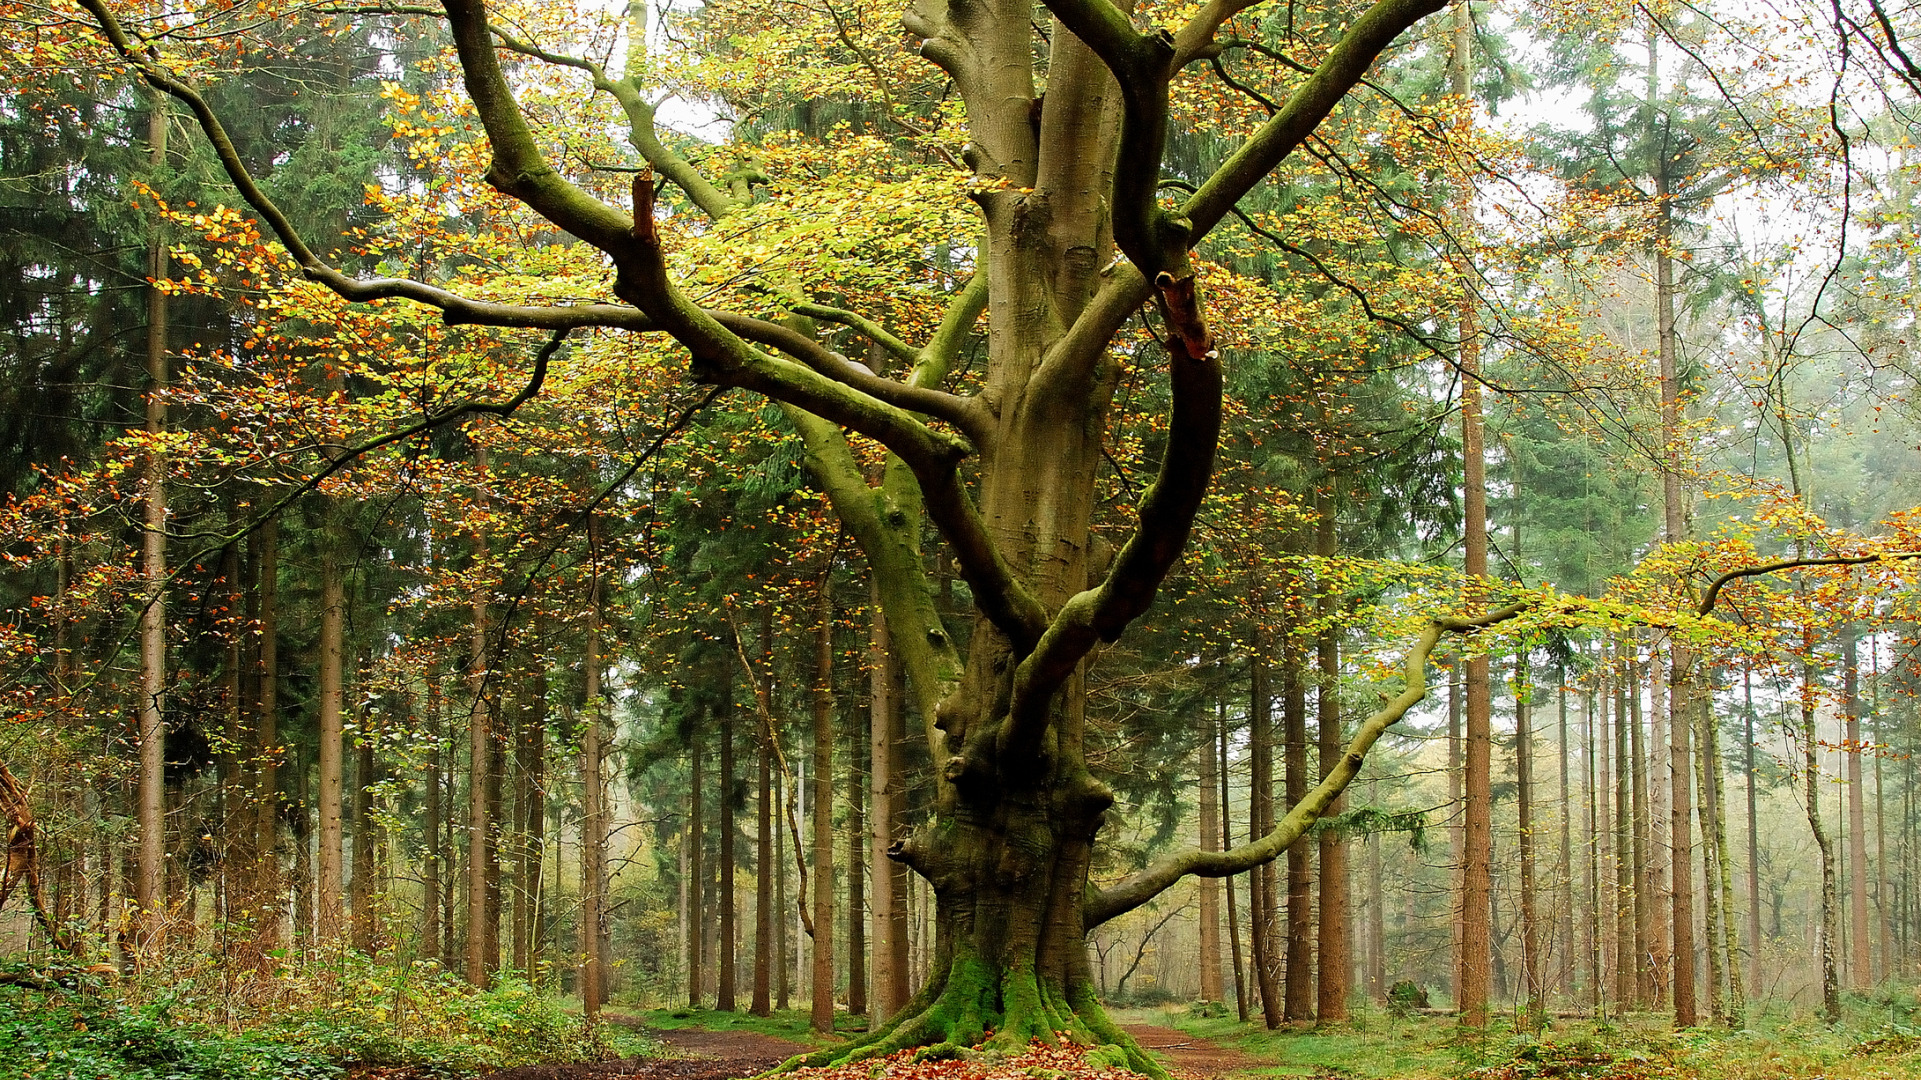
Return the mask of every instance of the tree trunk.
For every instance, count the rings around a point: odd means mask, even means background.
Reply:
[[[705,771],[699,731],[697,724],[689,726],[688,755],[690,789],[687,826],[684,842],[688,855],[689,936],[686,943],[688,1003],[691,1009],[702,1008],[705,970],[706,927],[710,914],[704,903],[707,877],[704,866],[703,805],[702,779]]]
[[[1631,695],[1625,685],[1632,677],[1629,665],[1615,683],[1614,722],[1614,805],[1613,810],[1614,874],[1615,988],[1617,1006],[1624,1011],[1635,1002],[1637,961],[1630,832],[1631,802],[1628,756],[1630,711],[1628,705]],[[1615,646],[1617,657],[1624,651],[1622,641],[1617,637]]]
[[[867,1016],[869,1008],[867,991],[869,955],[866,934],[867,914],[865,855],[871,839],[867,835],[865,810],[867,785],[863,759],[870,740],[857,732],[850,732],[849,779],[844,789],[849,793],[846,831],[848,842],[847,902],[848,1011],[855,1016]]]
[[[139,769],[137,811],[139,842],[134,897],[139,913],[138,952],[147,961],[159,960],[165,945],[167,921],[163,897],[165,870],[165,769],[166,609],[165,605],[167,508],[164,458],[156,451],[147,455],[142,482],[143,496],[142,577],[146,599],[139,616],[140,672],[138,715]],[[147,373],[146,432],[155,438],[164,433],[167,421],[165,395],[170,382],[168,359],[168,293],[156,284],[168,275],[167,233],[157,221],[148,234],[147,271],[155,283],[148,288],[145,358]],[[150,94],[149,148],[151,169],[156,178],[167,163],[168,99],[156,90]]]
[[[1319,886],[1317,957],[1317,1017],[1323,1024],[1346,1021],[1352,968],[1346,837],[1337,828],[1320,833],[1318,854]],[[1317,636],[1317,681],[1316,714],[1320,779],[1325,780],[1337,767],[1345,751],[1340,702],[1339,640],[1336,625],[1340,601],[1331,573],[1323,570],[1317,605],[1321,628]],[[1328,568],[1337,551],[1336,504],[1333,491],[1320,492],[1315,550]],[[1344,795],[1329,806],[1328,813],[1335,816],[1347,809]]]
[[[1850,914],[1851,988],[1864,991],[1873,985],[1868,916],[1867,860],[1863,757],[1861,725],[1862,705],[1859,692],[1857,631],[1852,623],[1841,629],[1844,733],[1842,751],[1846,764]]]
[[[440,689],[438,673],[429,669],[424,680],[426,701],[424,726],[429,746],[425,777],[423,839],[421,858],[422,888],[422,914],[420,928],[421,952],[445,965],[447,953],[443,946],[440,901],[444,849],[441,843],[442,822],[444,813],[443,795],[444,755],[440,717]]]
[[[1292,1022],[1314,1019],[1315,992],[1314,965],[1314,873],[1310,844],[1298,843],[1287,849],[1286,952],[1284,975],[1284,1018]],[[1303,651],[1298,636],[1290,633],[1283,637],[1284,790],[1288,807],[1297,804],[1307,793],[1306,687]]]
[[[1204,1002],[1223,1002],[1221,945],[1220,938],[1219,881],[1204,877],[1198,884],[1199,956],[1199,997]],[[1219,829],[1220,805],[1216,759],[1219,721],[1213,712],[1199,712],[1201,720],[1197,752],[1199,771],[1199,802],[1200,848],[1209,852],[1221,850]]]
[[[353,801],[351,884],[351,938],[354,949],[370,955],[375,952],[379,927],[376,858],[378,828],[374,811],[374,788],[378,781],[374,739],[364,729],[356,741],[355,785]]]
[[[812,866],[811,1028],[820,1034],[834,1033],[834,990],[835,986],[833,822],[834,660],[833,635],[835,616],[832,588],[832,561],[823,567],[818,596],[814,686],[812,690]]]
[[[1518,915],[1522,940],[1522,981],[1525,1004],[1523,1021],[1530,1030],[1538,1030],[1545,1019],[1543,965],[1540,930],[1536,908],[1536,862],[1533,809],[1532,686],[1526,648],[1524,644],[1517,653],[1515,667],[1516,716],[1515,761],[1517,804],[1518,849],[1520,868]]]
[[[253,849],[256,861],[253,894],[256,899],[254,950],[265,970],[282,943],[281,924],[284,916],[286,885],[280,865],[279,828],[282,805],[279,789],[279,768],[283,750],[278,741],[278,667],[277,636],[278,520],[270,519],[256,532],[252,541],[256,643],[255,749],[257,758]]]
[[[1234,878],[1230,877],[1225,880],[1226,913],[1238,1019],[1245,1024],[1250,1014],[1250,988],[1243,962]],[[1224,696],[1217,697],[1216,708],[1220,821],[1222,848],[1232,847],[1233,833],[1230,814],[1229,753],[1230,733]],[[1258,874],[1245,875],[1251,884]]]
[[[735,817],[736,765],[733,730],[736,714],[732,698],[732,672],[730,666],[723,682],[723,694],[719,712],[720,768],[718,791],[719,819],[719,890],[717,896],[718,921],[716,1011],[731,1012],[736,1010],[737,913],[738,907],[735,885],[735,844],[737,828]]]
[[[1749,983],[1758,994],[1762,986],[1760,912],[1761,908],[1755,720],[1751,671],[1743,670],[1744,701],[1744,744],[1743,748],[1747,835],[1747,862]]]
[[[1628,772],[1631,817],[1630,838],[1633,921],[1634,1003],[1641,1008],[1655,1007],[1664,979],[1655,966],[1658,912],[1651,840],[1651,810],[1648,794],[1649,748],[1649,714],[1644,712],[1640,692],[1642,668],[1638,660],[1630,659],[1627,726],[1628,744],[1623,760]],[[1657,659],[1650,659],[1645,670],[1653,681],[1658,683]],[[1659,687],[1651,696],[1649,712],[1659,716]]]
[[[1266,633],[1256,624],[1250,654],[1250,743],[1251,765],[1250,798],[1251,832],[1258,837],[1271,830],[1273,822],[1272,707]],[[1276,877],[1274,864],[1265,864],[1250,876],[1250,916],[1254,977],[1259,989],[1264,1023],[1271,1031],[1283,1023],[1283,1004],[1275,975]]]
[[[1801,708],[1801,738],[1803,745],[1803,779],[1806,816],[1820,856],[1821,881],[1819,898],[1820,918],[1817,935],[1818,958],[1822,982],[1822,1015],[1831,1024],[1839,1023],[1841,1016],[1840,988],[1836,970],[1835,940],[1838,923],[1833,845],[1823,824],[1819,804],[1820,793],[1819,744],[1816,723],[1816,693],[1809,665],[1804,660]]]
[[[592,551],[582,661],[583,674],[581,746],[579,766],[582,791],[580,914],[575,943],[579,960],[578,978],[584,1016],[590,1024],[600,1020],[605,979],[600,961],[601,928],[606,920],[607,877],[606,858],[608,827],[603,760],[604,723],[602,714],[600,638],[601,596],[597,538],[591,520],[587,534]],[[694,882],[700,880],[700,761],[697,742],[690,741],[691,787],[689,814],[689,873]],[[689,984],[693,988],[691,1005],[699,1005],[698,884],[688,891],[695,909],[689,921],[696,930],[690,943]]]
[[[490,794],[493,753],[493,715],[488,694],[489,601],[487,591],[477,583],[485,576],[488,538],[483,530],[475,529],[474,567],[477,581],[470,598],[468,690],[469,764],[469,795],[467,813],[467,921],[465,976],[470,985],[487,987],[494,970],[496,953],[488,948],[490,938],[497,941],[497,931],[489,925],[491,918],[490,886],[497,863]],[[477,466],[484,474],[487,454],[483,448],[477,452]]]
[[[344,943],[345,911],[343,860],[344,735],[343,686],[345,607],[344,583],[332,530],[322,531],[320,619],[317,662],[318,672],[317,812],[319,845],[316,857],[316,930],[319,943],[326,947]],[[323,504],[322,513],[331,518],[333,511],[330,500]]]
[[[872,1007],[876,1023],[902,1010],[909,998],[906,878],[902,868],[888,856],[902,834],[905,791],[899,747],[905,732],[904,703],[892,640],[876,587],[872,618],[870,764],[872,791],[870,822],[872,841],[872,889],[874,978]]]
[[[770,1016],[775,942],[774,917],[774,878],[780,872],[774,842],[773,797],[773,736],[770,711],[760,709],[756,732],[756,760],[757,770],[756,801],[755,934],[753,984],[750,1012],[757,1016]],[[758,676],[764,686],[771,684],[771,638],[770,619],[762,618],[762,669]],[[771,689],[764,692],[771,698]]]

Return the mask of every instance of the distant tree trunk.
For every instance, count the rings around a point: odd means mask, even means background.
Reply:
[[[580,915],[575,944],[580,962],[578,977],[584,1015],[590,1024],[600,1019],[605,981],[600,958],[601,927],[606,920],[606,852],[608,827],[604,773],[604,728],[601,697],[600,623],[602,602],[597,540],[591,520],[588,539],[592,549],[582,661],[583,687],[580,768],[582,792]],[[690,877],[697,883],[700,878],[700,759],[697,742],[690,741],[691,789],[688,820],[691,839],[689,846]],[[691,1004],[699,1005],[699,888],[697,884],[687,891],[694,909],[689,922],[696,930],[689,943]]]
[[[1747,832],[1747,861],[1749,984],[1758,992],[1762,986],[1760,917],[1761,903],[1758,830],[1758,794],[1757,789],[1755,716],[1752,691],[1752,672],[1744,669],[1743,675],[1744,697],[1744,737],[1743,758]]]
[[[467,924],[465,974],[468,983],[485,988],[494,972],[493,953],[488,947],[491,930],[490,882],[497,861],[490,801],[493,719],[488,697],[488,659],[489,601],[487,589],[478,582],[485,579],[489,540],[483,528],[475,528],[473,562],[477,578],[470,599],[469,647],[471,654],[468,667],[470,776],[467,818],[468,846],[467,879]],[[488,458],[484,447],[476,452],[476,467],[484,477]]]
[[[378,828],[375,818],[374,790],[378,780],[374,740],[364,729],[356,741],[355,785],[353,803],[352,865],[351,885],[352,943],[355,949],[370,955],[375,953],[379,926],[376,860]]]
[[[1627,725],[1628,745],[1622,761],[1628,775],[1631,821],[1630,832],[1634,973],[1634,1003],[1643,1009],[1655,1006],[1663,981],[1654,964],[1658,913],[1651,852],[1651,810],[1648,791],[1649,739],[1646,734],[1650,718],[1643,710],[1640,689],[1644,669],[1657,684],[1660,677],[1654,669],[1659,660],[1650,660],[1645,669],[1630,655]],[[1658,685],[1649,711],[1659,714]]]
[[[1218,879],[1207,877],[1198,882],[1199,950],[1199,995],[1202,1001],[1223,1001],[1219,884]],[[1221,850],[1219,823],[1221,809],[1216,765],[1218,720],[1212,712],[1199,713],[1202,719],[1198,744],[1200,843],[1201,850],[1211,852]]]
[[[291,921],[295,940],[302,945],[313,944],[316,914],[313,856],[313,818],[310,797],[313,766],[309,756],[297,748],[294,753],[292,787],[295,794],[288,809],[290,818],[294,855],[292,869],[293,916]]]
[[[1251,832],[1257,837],[1273,830],[1272,695],[1269,683],[1268,643],[1264,629],[1257,625],[1253,630],[1253,641],[1250,653],[1251,794],[1250,798]],[[1274,863],[1270,860],[1250,875],[1250,912],[1254,975],[1259,988],[1264,1022],[1269,1029],[1278,1028],[1283,1021],[1283,1005],[1275,970],[1274,941],[1277,918],[1276,897],[1278,882]]]
[[[1249,1020],[1251,994],[1243,963],[1234,876],[1225,879],[1226,913],[1233,970],[1238,1019],[1244,1024]],[[1232,847],[1233,831],[1231,826],[1229,772],[1229,748],[1230,734],[1224,697],[1217,697],[1216,710],[1220,796],[1221,841],[1223,849]],[[1244,875],[1251,883],[1258,874]]]
[[[1447,738],[1447,761],[1446,774],[1449,812],[1447,829],[1449,850],[1447,895],[1449,899],[1449,935],[1448,974],[1450,995],[1458,1007],[1460,996],[1461,937],[1462,925],[1461,886],[1465,855],[1465,829],[1462,821],[1464,804],[1463,799],[1464,762],[1462,732],[1464,668],[1459,658],[1448,661]]]
[[[1383,879],[1383,857],[1381,837],[1379,831],[1371,831],[1367,837],[1368,915],[1367,992],[1374,1000],[1385,1000],[1388,986],[1386,975],[1385,905],[1386,896]]]
[[[1526,645],[1517,650],[1515,666],[1516,720],[1515,755],[1519,868],[1519,919],[1522,942],[1522,980],[1525,1003],[1524,1022],[1528,1028],[1538,1030],[1544,1020],[1544,987],[1541,937],[1536,908],[1536,864],[1533,785],[1532,688]],[[1517,528],[1516,547],[1519,559],[1519,541]]]
[[[1571,756],[1568,699],[1568,673],[1564,661],[1557,665],[1556,674],[1558,781],[1559,868],[1557,875],[1565,891],[1565,902],[1554,905],[1556,913],[1554,937],[1558,943],[1558,953],[1561,958],[1556,983],[1558,992],[1563,995],[1572,994],[1575,957],[1575,929],[1578,907],[1574,890],[1575,873],[1573,861],[1571,818],[1573,810],[1570,780]]]
[[[688,916],[689,934],[686,942],[688,1002],[690,1008],[698,1009],[702,1006],[704,979],[704,949],[708,916],[703,903],[705,892],[702,779],[705,769],[697,724],[689,732],[688,750],[690,791],[686,833],[683,841],[687,852],[689,909]]]
[[[755,931],[753,985],[750,1013],[764,1017],[772,1014],[771,996],[774,958],[774,882],[779,870],[774,842],[773,803],[773,763],[771,713],[762,709],[756,729],[757,765]],[[762,619],[762,670],[758,677],[765,683],[771,683],[771,631],[768,619]]]
[[[870,841],[867,832],[865,808],[867,786],[863,760],[870,740],[850,731],[849,779],[845,789],[848,793],[847,839],[849,844],[847,882],[848,888],[847,921],[848,955],[848,1010],[855,1016],[866,1016],[869,1009],[867,990],[869,955],[866,936],[867,910],[865,857]]]
[[[343,690],[345,593],[337,546],[330,530],[322,530],[321,604],[318,646],[318,722],[316,807],[318,826],[316,931],[319,944],[331,946],[343,943],[345,906],[343,864],[343,801],[344,743]],[[323,514],[331,517],[334,511],[330,500],[323,504]]]
[[[1317,956],[1317,1015],[1322,1024],[1346,1021],[1352,964],[1348,890],[1347,841],[1340,829],[1330,829],[1320,834],[1318,855],[1319,889]],[[1316,707],[1319,768],[1322,779],[1336,768],[1346,752],[1340,704],[1339,637],[1335,625],[1339,612],[1340,599],[1330,573],[1324,573],[1316,603],[1322,626],[1317,636],[1317,686]],[[1337,552],[1336,503],[1332,476],[1325,481],[1330,489],[1317,494],[1316,555],[1330,562]],[[1328,817],[1338,815],[1348,808],[1344,793],[1327,808]]]
[[[424,678],[426,699],[424,725],[428,743],[428,756],[425,780],[425,815],[421,863],[423,900],[420,935],[424,954],[445,964],[446,952],[443,947],[440,899],[444,850],[440,844],[444,810],[442,784],[445,771],[440,718],[440,687],[437,673],[430,669]]]
[[[835,616],[832,588],[832,562],[823,568],[817,600],[815,675],[812,693],[812,898],[811,1028],[824,1035],[834,1031],[834,994],[835,982],[833,818],[834,664],[833,635]]]
[[[1673,952],[1675,1025],[1681,1028],[1700,1023],[1695,983],[1694,897],[1691,844],[1691,775],[1692,673],[1675,664],[1676,677],[1670,682],[1673,749],[1672,754],[1672,818],[1670,833],[1673,855]]]
[[[1804,660],[1801,702],[1801,740],[1803,744],[1803,779],[1806,816],[1820,855],[1820,921],[1817,944],[1822,982],[1823,1016],[1831,1024],[1839,1023],[1841,1016],[1839,980],[1836,973],[1837,889],[1832,841],[1823,825],[1819,804],[1820,790],[1819,757],[1820,748],[1816,723],[1816,694],[1810,665]],[[1808,647],[1804,642],[1804,657]]]
[[[222,849],[219,866],[219,905],[215,920],[228,927],[244,919],[248,887],[238,876],[251,870],[250,828],[241,828],[242,806],[245,800],[242,752],[248,741],[249,715],[245,645],[248,628],[241,548],[237,541],[223,546],[219,573],[224,595],[220,624],[223,636],[224,745],[219,749],[218,825]],[[63,552],[58,566],[59,584],[54,603],[54,656],[53,689],[65,699],[73,683],[66,597],[71,571]],[[56,898],[55,922],[63,926],[74,918],[74,888],[83,888],[85,853],[83,847],[73,852]],[[224,931],[221,938],[224,961],[234,964],[234,944]],[[72,810],[84,817],[84,809],[75,798]]]
[[[255,901],[254,950],[264,970],[274,965],[271,959],[282,943],[281,924],[285,908],[285,882],[282,876],[278,843],[281,806],[279,790],[279,765],[283,751],[278,740],[278,682],[277,637],[278,519],[268,519],[250,540],[256,636],[255,665],[254,745],[256,756],[253,838],[255,877],[252,891]]]
[[[1601,870],[1607,824],[1604,793],[1606,786],[1605,765],[1597,771],[1597,756],[1605,756],[1606,736],[1596,724],[1607,699],[1590,683],[1584,702],[1582,730],[1583,744],[1583,799],[1587,840],[1583,856],[1583,894],[1584,898],[1583,941],[1588,968],[1588,998],[1598,1017],[1602,1006],[1605,982],[1603,956],[1606,945],[1601,898],[1604,879]]]
[[[516,799],[521,834],[515,869],[515,967],[531,981],[539,981],[542,964],[542,900],[544,896],[543,877],[546,833],[546,699],[548,681],[545,658],[537,650],[531,657],[534,666],[519,716],[516,744]],[[540,637],[544,641],[546,627],[542,624]]]
[[[1873,985],[1868,916],[1867,860],[1863,757],[1861,730],[1862,705],[1859,692],[1857,630],[1851,622],[1841,630],[1844,734],[1842,752],[1846,762],[1848,839],[1848,857],[1850,881],[1850,930],[1852,989],[1865,990]]]
[[[166,610],[165,606],[167,509],[164,460],[158,452],[147,454],[142,482],[143,500],[142,573],[145,601],[139,616],[140,688],[138,715],[139,770],[137,812],[139,839],[135,899],[140,915],[138,949],[144,960],[158,960],[164,948],[167,923],[163,894],[166,858],[165,817],[165,766]],[[166,391],[170,382],[168,355],[168,293],[156,284],[147,289],[146,366],[147,370],[146,431],[156,437],[166,430]],[[169,117],[165,96],[156,90],[149,95],[150,116],[148,136],[151,172],[157,177],[166,164]],[[165,227],[156,221],[148,237],[147,272],[156,283],[167,277],[168,249]]]
[[[1315,1000],[1314,957],[1314,871],[1309,844],[1296,842],[1287,850],[1286,955],[1284,990],[1284,1017],[1291,1021],[1313,1020]],[[1289,807],[1297,805],[1307,792],[1306,688],[1303,650],[1297,636],[1291,633],[1283,637],[1284,793]]]
[[[732,674],[730,666],[725,679],[718,734],[720,741],[719,815],[719,870],[720,880],[717,901],[719,924],[719,937],[717,945],[718,980],[715,1009],[730,1013],[736,1009],[736,989],[737,899],[735,885],[735,835],[737,831],[735,816],[736,767],[733,728],[736,717],[732,697]]]
[[[1615,992],[1618,1008],[1625,1010],[1637,1000],[1637,936],[1634,917],[1634,888],[1630,830],[1632,817],[1632,807],[1629,753],[1629,729],[1634,723],[1630,704],[1638,690],[1630,691],[1633,679],[1632,662],[1625,662],[1615,686],[1613,755],[1614,805],[1613,809],[1615,878],[1614,915],[1616,945]],[[1617,657],[1628,651],[1618,637],[1615,646]]]
[[[774,826],[775,847],[774,858],[776,887],[773,920],[775,931],[775,1008],[784,1011],[790,1007],[791,979],[793,964],[788,933],[789,920],[788,893],[788,857],[786,849],[786,833],[777,819]],[[777,808],[786,807],[789,796],[793,793],[788,778],[776,771],[775,778],[775,800]]]

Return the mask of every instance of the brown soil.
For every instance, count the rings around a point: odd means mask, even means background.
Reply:
[[[1173,1071],[1203,1078],[1219,1078],[1245,1072],[1263,1064],[1260,1060],[1238,1050],[1167,1027],[1130,1024],[1122,1027],[1142,1046]]]

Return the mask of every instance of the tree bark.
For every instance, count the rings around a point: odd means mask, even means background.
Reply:
[[[344,944],[346,903],[344,894],[343,853],[344,741],[343,690],[345,591],[333,530],[322,529],[320,620],[317,661],[319,682],[316,804],[319,837],[316,858],[316,933],[323,947]],[[332,517],[332,507],[323,503],[322,514]]]
[[[1218,768],[1216,763],[1219,721],[1212,711],[1198,713],[1201,719],[1197,749],[1199,780],[1199,806],[1200,846],[1203,851],[1221,851],[1219,827],[1220,805]],[[1204,878],[1198,884],[1199,952],[1199,997],[1204,1002],[1223,1001],[1219,882],[1212,878]]]
[[[278,739],[278,659],[277,640],[278,520],[270,519],[256,532],[252,541],[256,643],[255,749],[257,758],[253,849],[256,861],[253,893],[256,899],[254,950],[264,971],[273,965],[269,958],[281,948],[286,886],[280,864],[279,829],[282,804],[279,788],[279,767],[283,752]]]
[[[491,927],[490,885],[497,866],[492,803],[489,797],[493,751],[493,715],[489,695],[489,593],[479,582],[485,579],[489,540],[483,528],[475,528],[473,564],[476,580],[470,599],[468,690],[469,764],[469,795],[467,813],[467,923],[465,974],[468,983],[485,988],[493,974],[498,953],[489,949],[490,938],[497,942],[497,930]],[[476,466],[484,478],[487,465],[487,452],[482,446],[476,450]],[[484,501],[485,493],[477,493],[477,499]]]
[[[850,732],[848,762],[848,818],[846,830],[848,843],[847,903],[848,1011],[855,1016],[867,1016],[869,1009],[867,990],[869,955],[866,935],[867,911],[865,854],[871,840],[867,834],[865,808],[868,783],[863,761],[870,739],[855,731]]]
[[[1258,624],[1254,629],[1250,657],[1250,752],[1251,756],[1250,809],[1253,835],[1264,835],[1273,828],[1272,695],[1269,682],[1268,643],[1265,631]],[[1283,1023],[1283,1004],[1275,970],[1275,931],[1277,927],[1277,876],[1272,862],[1259,868],[1250,877],[1250,914],[1254,977],[1259,989],[1264,1024],[1272,1031]]]
[[[1844,734],[1842,750],[1846,763],[1850,914],[1851,988],[1864,991],[1873,985],[1868,908],[1866,825],[1864,791],[1863,747],[1861,727],[1862,704],[1859,692],[1857,630],[1852,623],[1841,630]]]
[[[773,736],[770,711],[760,710],[756,729],[757,775],[756,798],[755,937],[753,983],[750,1013],[762,1017],[771,1016],[775,934],[774,925],[775,876],[780,872],[774,842],[773,794]],[[757,677],[768,687],[766,694],[771,699],[772,651],[770,610],[764,609],[761,621],[762,669]]]
[[[421,952],[445,966],[447,953],[443,945],[440,900],[444,853],[441,840],[444,805],[443,801],[444,753],[440,715],[440,687],[438,673],[429,668],[424,681],[425,703],[424,728],[428,743],[428,756],[425,775],[423,839],[421,858],[422,888],[422,907],[420,928]]]
[[[1244,1024],[1249,1020],[1251,992],[1243,962],[1234,877],[1225,880],[1226,913],[1238,1019]],[[1230,732],[1224,695],[1216,700],[1217,735],[1219,759],[1218,779],[1220,787],[1219,800],[1222,848],[1232,846],[1233,834],[1230,811],[1229,754]],[[1258,874],[1245,875],[1251,884]]]
[[[142,484],[143,520],[141,572],[146,597],[139,616],[140,672],[137,730],[139,753],[137,816],[139,840],[134,896],[139,915],[138,952],[144,960],[158,961],[165,946],[167,922],[163,896],[166,858],[165,817],[165,772],[166,608],[165,604],[167,503],[165,457],[156,450],[146,456]],[[145,357],[148,384],[145,429],[154,439],[164,433],[167,421],[165,395],[170,382],[168,358],[168,293],[158,285],[168,272],[167,235],[163,224],[155,223],[149,231],[147,258],[148,285]],[[156,91],[150,95],[149,166],[156,179],[166,165],[169,118],[166,97]]]
[[[835,1012],[834,876],[833,829],[834,658],[833,637],[835,614],[832,587],[832,560],[823,569],[818,589],[815,674],[812,696],[812,867],[811,1028],[821,1034],[833,1034]]]
[[[1319,880],[1317,958],[1317,1016],[1322,1024],[1343,1022],[1347,1019],[1352,963],[1346,838],[1338,828],[1320,833],[1318,857]],[[1341,603],[1330,571],[1322,570],[1317,606],[1321,627],[1317,635],[1317,681],[1316,714],[1320,779],[1325,780],[1337,767],[1345,750],[1340,701],[1339,639],[1336,624]],[[1336,502],[1332,490],[1319,493],[1316,551],[1325,569],[1337,553]],[[1347,809],[1344,795],[1329,806],[1328,813],[1336,816]],[[1290,805],[1299,802],[1291,795]]]
[[[732,697],[732,670],[730,665],[723,683],[723,696],[719,712],[720,768],[718,790],[719,820],[719,890],[717,896],[718,921],[716,1011],[731,1012],[736,1010],[737,937],[738,900],[735,887],[736,841],[736,764],[733,731],[736,714]]]
[[[580,913],[576,941],[579,966],[578,978],[584,1016],[590,1024],[599,1021],[604,1002],[602,992],[605,979],[600,961],[601,928],[606,919],[606,844],[608,829],[604,772],[604,734],[600,654],[601,584],[595,529],[590,519],[587,533],[593,556],[590,562],[582,661],[581,748],[579,765],[582,794]],[[697,742],[690,742],[691,790],[688,818],[690,878],[700,881],[700,760]],[[699,1007],[699,887],[697,883],[688,892],[695,910],[689,921],[694,930],[689,945],[690,1004]]]
[[[1286,945],[1284,976],[1284,1018],[1292,1022],[1314,1019],[1315,995],[1314,869],[1310,844],[1291,845],[1287,850]],[[1298,637],[1290,632],[1283,637],[1284,788],[1287,806],[1297,805],[1307,792],[1306,675],[1303,650]]]

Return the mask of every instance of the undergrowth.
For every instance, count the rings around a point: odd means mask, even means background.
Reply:
[[[428,964],[383,963],[350,953],[288,959],[274,976],[238,979],[205,962],[174,963],[168,970],[117,980],[0,967],[20,981],[0,987],[0,1080],[222,1080],[261,1077],[322,1080],[342,1076],[348,1064],[411,1066],[453,1079],[521,1065],[591,1060],[658,1049],[624,1037],[616,1047],[605,1028],[588,1029],[556,1001],[519,979],[503,979],[483,992]]]

